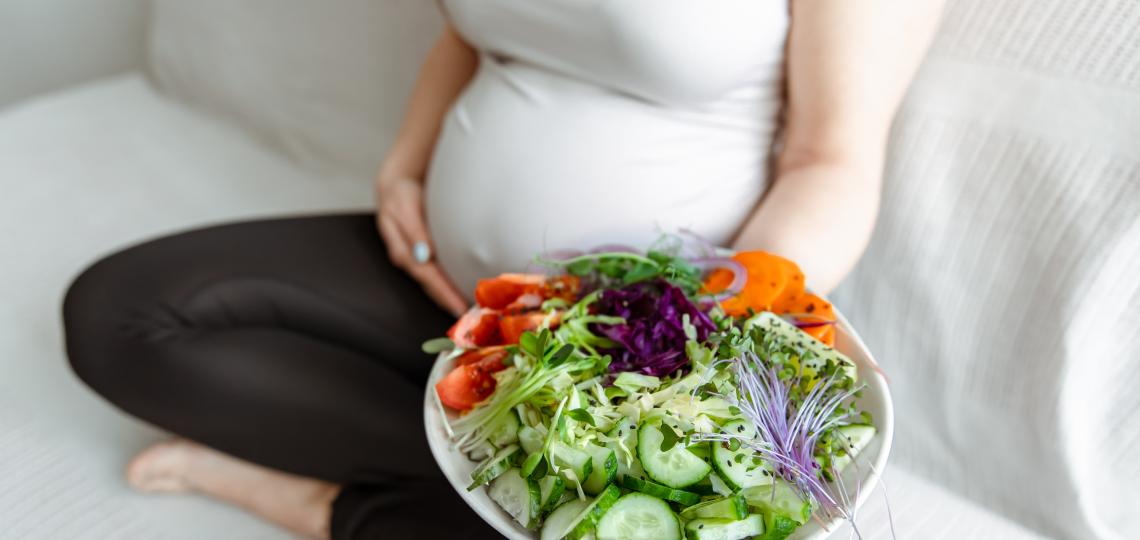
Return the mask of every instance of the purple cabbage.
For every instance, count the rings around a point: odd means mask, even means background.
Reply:
[[[617,343],[617,347],[600,351],[613,357],[609,368],[611,372],[634,372],[661,377],[667,376],[687,366],[688,360],[685,352],[686,336],[683,323],[685,314],[695,330],[697,341],[704,342],[716,328],[711,319],[688,299],[680,288],[660,279],[632,284],[618,289],[604,289],[595,305],[596,314],[624,317],[626,323],[613,325],[595,324],[591,330]]]

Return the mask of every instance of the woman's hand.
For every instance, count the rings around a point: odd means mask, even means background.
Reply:
[[[467,302],[439,265],[432,258],[433,248],[424,216],[423,185],[421,181],[406,176],[378,179],[377,190],[377,225],[393,264],[406,271],[419,282],[427,294],[442,307],[458,317],[467,309]]]

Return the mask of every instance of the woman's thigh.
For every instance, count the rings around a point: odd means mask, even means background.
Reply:
[[[418,349],[422,340],[442,334],[451,320],[408,277],[390,264],[368,214],[267,220],[211,227],[144,243],[100,260],[81,275],[69,291],[63,308],[68,352],[76,373],[97,391],[131,414],[239,457],[291,472],[343,483],[364,472],[387,474],[397,464],[401,475],[439,475],[424,442],[421,414],[422,385],[432,360]]]

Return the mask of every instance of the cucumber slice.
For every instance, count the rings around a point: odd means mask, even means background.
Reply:
[[[521,451],[519,445],[510,445],[502,449],[479,465],[471,474],[472,482],[466,489],[470,491],[491,481],[511,468],[515,463],[517,457]]]
[[[853,381],[857,380],[857,369],[853,361],[838,351],[824,344],[774,313],[768,312],[763,312],[745,321],[744,326],[745,330],[755,327],[771,332],[786,338],[791,342],[815,353],[815,357],[802,363],[801,368],[805,378],[809,378],[815,375],[822,366],[829,360],[834,361],[840,368],[846,377]]]
[[[501,448],[507,445],[519,442],[518,435],[521,424],[515,412],[511,411],[506,414],[504,414],[495,429],[489,434],[488,441],[497,448]]]
[[[837,471],[841,471],[847,467],[853,460],[855,456],[862,452],[870,443],[876,432],[875,426],[859,424],[860,425],[849,425],[838,428],[839,440],[844,447],[845,454],[832,458],[832,465]]]
[[[599,522],[620,497],[620,490],[617,486],[610,484],[578,515],[577,522],[571,530],[568,536],[571,540],[579,540],[595,533],[596,527]]]
[[[642,493],[635,492],[625,495],[614,504],[598,523],[596,531],[597,540],[680,540],[681,536],[680,522],[665,501]]]
[[[542,451],[545,441],[545,437],[535,428],[528,426],[524,426],[518,430],[518,439],[521,446],[527,455],[532,454]]]
[[[709,474],[708,479],[710,482],[711,488],[714,493],[723,496],[728,496],[734,493],[734,490],[721,479],[719,475],[714,472]]]
[[[764,520],[765,530],[763,535],[755,538],[754,540],[784,540],[787,538],[799,528],[800,524],[786,516],[773,514],[764,514]]]
[[[620,480],[622,487],[668,501],[676,502],[684,506],[694,505],[700,501],[700,495],[691,492],[679,490],[630,476],[625,476]]]
[[[690,540],[739,540],[762,534],[765,530],[762,515],[754,514],[739,520],[734,520],[707,518],[695,519],[686,523],[686,537]]]
[[[582,486],[584,491],[589,494],[599,494],[608,485],[613,482],[617,472],[617,461],[616,453],[611,449],[588,443],[584,451],[591,456],[591,472]]]
[[[727,497],[706,501],[684,509],[680,514],[681,519],[687,521],[700,518],[739,520],[747,518],[749,514],[749,509],[746,499],[741,495],[737,494]]]
[[[711,443],[702,442],[697,444],[690,445],[686,448],[695,455],[702,459],[706,460],[710,459],[712,453],[711,448]]]
[[[786,517],[800,524],[806,523],[811,514],[811,507],[809,502],[801,498],[794,488],[784,480],[780,479],[768,485],[751,487],[741,491],[750,507],[767,515],[778,515]]]
[[[565,537],[577,522],[577,518],[590,503],[575,498],[554,509],[546,519],[540,534],[540,540],[560,540]]]
[[[681,445],[675,445],[667,451],[659,450],[664,439],[660,426],[643,422],[638,429],[638,456],[647,475],[651,479],[664,485],[675,488],[683,488],[698,482],[707,476],[712,469],[706,462]]]
[[[592,457],[584,451],[570,446],[560,441],[555,440],[550,447],[550,457],[554,465],[560,469],[572,471],[573,475],[563,473],[564,477],[569,481],[578,485],[582,485],[592,472]]]
[[[753,450],[743,446],[734,451],[729,449],[725,443],[714,443],[712,452],[713,460],[713,466],[720,477],[734,490],[773,483],[774,478],[767,463],[761,462],[758,466],[754,460],[757,456]],[[735,420],[722,425],[722,431],[740,436],[748,440],[755,438],[756,430],[750,422]]]
[[[545,514],[555,508],[561,500],[563,493],[565,493],[566,485],[564,480],[561,476],[553,475],[548,475],[539,480],[540,498],[540,513]]]
[[[713,496],[718,494],[713,490],[712,479],[716,472],[712,473],[704,479],[697,483],[689,486],[686,489],[702,496]]]
[[[537,482],[532,479],[523,477],[518,468],[511,468],[491,482],[487,492],[489,497],[516,520],[520,524],[529,529],[535,528],[539,523],[541,502],[540,489]]]

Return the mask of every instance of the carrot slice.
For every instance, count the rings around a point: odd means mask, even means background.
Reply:
[[[834,309],[830,303],[816,295],[811,293],[806,293],[801,295],[794,302],[789,302],[785,309],[776,311],[777,314],[791,314],[808,318],[830,321],[834,321],[836,317]]]
[[[834,347],[836,338],[836,330],[834,325],[828,325],[824,336],[819,340],[830,347]]]
[[[802,286],[803,278],[796,265],[788,260],[773,254],[761,251],[738,252],[733,258],[744,266],[747,272],[748,278],[743,290],[737,295],[722,302],[722,307],[728,314],[737,316],[746,314],[750,310],[759,312],[772,309],[773,303],[782,298],[786,288],[791,284],[793,288],[792,293]],[[727,271],[715,271],[709,276],[705,289],[714,290],[723,290],[728,284],[727,280],[731,279],[731,273]]]
[[[704,292],[711,294],[717,294],[725,290],[732,282],[734,278],[734,272],[722,268],[718,268],[710,272],[703,284]]]
[[[803,273],[799,267],[793,262],[789,260],[780,258],[786,278],[786,283],[785,287],[778,298],[772,302],[771,311],[778,313],[786,312],[786,309],[799,299],[805,293],[805,278]]]
[[[833,346],[835,337],[834,325],[822,325],[812,327],[802,328],[802,330],[812,336],[819,341],[829,346]]]
[[[834,307],[827,301],[812,293],[805,293],[800,295],[794,300],[782,305],[779,310],[774,310],[777,314],[784,315],[790,314],[803,321],[810,322],[816,321],[825,322],[833,322],[837,319]],[[833,346],[835,339],[835,333],[834,324],[828,324],[804,328],[803,330],[825,344]]]

